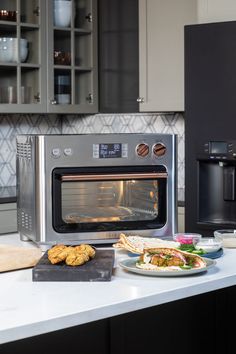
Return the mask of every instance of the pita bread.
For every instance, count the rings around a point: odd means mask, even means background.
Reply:
[[[144,249],[147,248],[165,247],[166,248],[174,248],[179,246],[179,242],[164,240],[159,238],[153,237],[152,238],[137,236],[139,235],[133,236],[127,236],[123,233],[121,233],[119,239],[117,243],[113,245],[113,247],[118,248],[122,248],[127,250],[133,253],[139,254],[143,254]]]

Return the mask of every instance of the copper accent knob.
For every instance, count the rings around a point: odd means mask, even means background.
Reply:
[[[136,149],[137,155],[141,157],[146,157],[148,155],[149,151],[149,146],[147,144],[143,143],[142,143],[138,145]]]
[[[166,147],[165,145],[161,143],[158,143],[153,146],[153,151],[154,155],[159,156],[157,157],[163,156],[166,152]]]

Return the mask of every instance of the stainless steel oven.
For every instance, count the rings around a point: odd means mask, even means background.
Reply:
[[[18,229],[22,240],[30,239],[40,244],[51,244],[62,242],[71,244],[84,242],[99,243],[113,243],[122,231],[129,235],[156,236],[171,236],[176,230],[176,135],[148,134],[102,134],[94,135],[17,135],[17,207]]]

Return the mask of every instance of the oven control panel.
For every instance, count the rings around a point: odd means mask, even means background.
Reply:
[[[116,142],[118,143],[98,143],[92,144],[92,157],[95,159],[124,158],[128,158],[128,143],[122,143]],[[166,146],[162,142],[158,142],[154,144],[149,144],[145,142],[142,142],[135,146],[134,147],[134,151],[136,155],[140,158],[144,158],[152,156],[159,158],[165,155],[167,150]],[[53,147],[51,150],[51,156],[56,159],[60,158],[62,156],[71,157],[74,153],[73,147],[68,146],[63,148],[61,147]]]
[[[114,143],[103,143],[99,144],[93,144],[93,158],[97,158],[101,159],[106,158],[127,158],[128,156],[128,144]]]
[[[102,143],[100,144],[93,144],[93,158],[101,159],[112,158],[127,158],[128,156],[128,144],[124,143]],[[166,152],[166,146],[162,143],[157,143],[152,146],[150,146],[146,143],[139,143],[136,147],[136,155],[139,157],[143,158],[147,157],[150,153],[151,151],[154,156],[159,157],[164,156]]]

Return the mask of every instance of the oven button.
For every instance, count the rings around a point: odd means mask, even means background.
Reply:
[[[52,156],[55,158],[59,158],[61,156],[61,152],[60,148],[53,148],[52,151]]]
[[[149,151],[149,146],[147,144],[143,143],[139,144],[136,148],[136,152],[139,157],[146,157],[148,155]]]
[[[153,154],[158,157],[163,156],[166,152],[166,147],[165,145],[161,143],[158,143],[154,145],[153,148]]]
[[[73,152],[72,148],[65,148],[64,151],[64,155],[67,156],[72,156]]]

